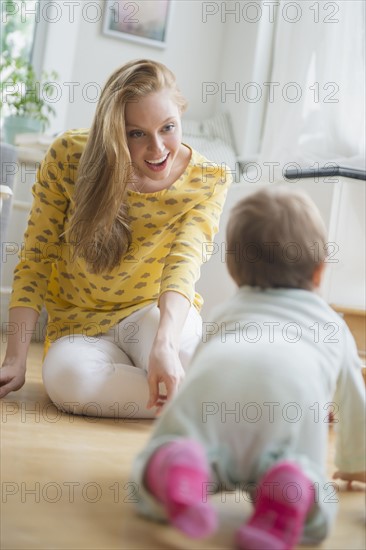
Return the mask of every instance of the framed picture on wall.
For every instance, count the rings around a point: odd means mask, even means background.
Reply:
[[[148,0],[136,1],[114,0],[105,0],[105,11],[103,21],[103,33],[106,35],[155,47],[162,48],[166,46],[167,35],[172,8],[172,0]]]

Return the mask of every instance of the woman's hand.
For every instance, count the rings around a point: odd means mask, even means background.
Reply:
[[[185,375],[178,353],[174,346],[168,343],[155,342],[151,352],[147,379],[148,381],[150,395],[147,407],[151,408],[155,406],[160,411],[164,404],[174,396],[179,386]],[[159,386],[161,383],[165,385],[166,393],[160,393]]]
[[[21,307],[14,307],[9,310],[9,323],[8,321],[9,330],[6,354],[0,373],[0,398],[5,397],[9,392],[18,390],[25,384],[26,360],[29,346],[33,332],[35,328],[39,313],[31,308]]]
[[[174,291],[166,291],[160,297],[159,303],[160,315],[160,320],[156,336],[151,351],[147,377],[150,395],[147,407],[151,408],[155,406],[160,410],[166,402],[174,396],[180,383],[183,379],[185,375],[179,356],[180,340],[180,336],[189,311],[190,305],[189,301],[182,295]],[[159,389],[159,383],[165,384],[166,394],[160,394]]]
[[[347,472],[340,471],[336,471],[333,475],[333,479],[340,479],[348,482],[347,487],[348,491],[349,490],[351,489],[352,481],[356,481],[366,483],[366,471],[362,472],[347,473]]]
[[[23,386],[25,382],[25,378],[26,366],[24,362],[20,359],[14,358],[16,359],[5,359],[2,366],[0,370],[0,398],[2,398],[12,391],[18,390]]]

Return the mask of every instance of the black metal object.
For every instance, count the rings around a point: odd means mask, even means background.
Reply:
[[[324,167],[318,168],[301,168],[289,169],[285,170],[284,175],[285,178],[290,180],[294,179],[322,177],[339,176],[362,180],[366,180],[366,171],[358,169],[350,168],[335,165],[333,166]]]

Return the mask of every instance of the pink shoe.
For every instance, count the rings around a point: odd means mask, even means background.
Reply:
[[[249,521],[240,527],[236,535],[237,546],[242,550],[290,550],[294,548],[302,535],[303,527],[307,514],[311,506],[314,493],[310,481],[296,464],[285,461],[274,465],[260,481],[258,497],[255,504],[255,510]]]
[[[201,446],[193,440],[182,439],[163,446],[154,453],[148,464],[145,477],[147,488],[163,505],[170,521],[174,526],[187,535],[193,538],[202,538],[213,534],[217,527],[217,518],[215,509],[204,499],[206,487],[210,479],[210,473],[205,454]]]

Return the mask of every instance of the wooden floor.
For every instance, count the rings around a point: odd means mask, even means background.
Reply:
[[[1,403],[1,438],[2,450],[1,473],[2,492],[1,515],[1,548],[5,550],[42,549],[99,549],[103,550],[114,549],[182,549],[233,549],[233,532],[250,512],[250,506],[245,496],[238,493],[225,493],[212,498],[219,511],[220,528],[216,535],[203,541],[192,541],[164,524],[157,524],[138,517],[135,510],[134,501],[138,489],[129,480],[132,459],[147,440],[152,426],[150,421],[128,421],[77,417],[59,413],[49,401],[42,385],[40,373],[42,349],[40,344],[32,344],[28,365],[27,384],[18,392],[8,395]],[[360,550],[366,548],[365,531],[365,490],[361,483],[348,492],[342,483],[339,488],[339,514],[331,535],[319,548],[326,550]],[[332,457],[335,436],[331,429],[329,452],[329,473],[333,472]]]

